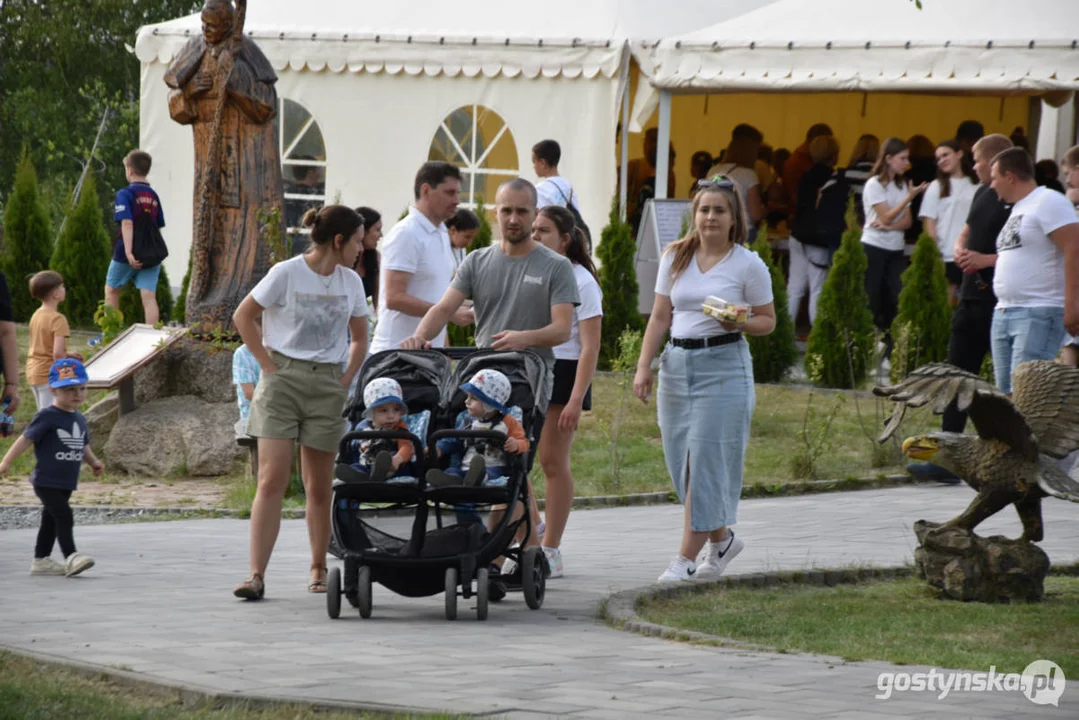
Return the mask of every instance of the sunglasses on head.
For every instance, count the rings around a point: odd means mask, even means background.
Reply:
[[[711,188],[729,189],[734,187],[734,181],[725,175],[717,174],[711,178],[699,180],[697,184],[698,190],[702,189]]]

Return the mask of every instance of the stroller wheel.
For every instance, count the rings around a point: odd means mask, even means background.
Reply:
[[[372,591],[371,568],[368,566],[362,566],[358,568],[357,595],[357,604],[359,611],[361,617],[366,619],[371,616],[373,604]]]
[[[476,580],[476,584],[477,620],[482,621],[487,620],[488,614],[489,586],[489,572],[487,568],[481,568],[477,571]]]
[[[446,569],[445,574],[445,614],[447,620],[456,620],[457,616],[457,598],[458,572],[456,568],[451,567]]]
[[[546,577],[545,559],[539,547],[528,547],[522,555],[522,589],[526,603],[531,610],[538,610],[542,605],[544,600]]]
[[[341,587],[341,572],[339,567],[334,567],[329,570],[327,578],[327,589],[326,593],[328,614],[331,619],[336,619],[340,616],[342,592]]]

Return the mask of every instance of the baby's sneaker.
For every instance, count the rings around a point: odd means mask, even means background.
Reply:
[[[66,571],[65,565],[56,561],[50,556],[45,558],[35,558],[32,562],[30,571],[30,575],[65,575]]]
[[[695,579],[705,580],[718,578],[725,570],[729,562],[741,552],[745,546],[741,538],[736,536],[732,531],[725,541],[709,543],[705,553],[705,558],[697,567]]]
[[[75,553],[68,557],[65,563],[65,570],[64,574],[68,577],[73,577],[93,567],[95,563],[92,557],[79,553]]]
[[[562,554],[560,549],[543,546],[542,550],[547,559],[550,571],[549,578],[560,578],[564,576],[564,570]]]
[[[674,559],[669,567],[658,578],[657,583],[662,584],[693,580],[695,576],[694,562],[680,555]]]

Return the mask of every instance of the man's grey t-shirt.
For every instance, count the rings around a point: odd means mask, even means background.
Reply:
[[[577,284],[570,260],[539,244],[525,257],[509,257],[497,243],[470,253],[458,270],[450,286],[472,299],[476,320],[476,347],[491,347],[492,336],[505,330],[531,331],[540,329],[552,323],[551,306],[570,303],[575,306],[580,304]],[[549,367],[553,367],[554,355],[551,347],[528,348],[540,355]]]

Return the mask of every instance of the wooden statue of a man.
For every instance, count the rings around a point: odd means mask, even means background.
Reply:
[[[255,42],[241,33],[247,1],[240,0],[236,11],[228,0],[206,0],[201,14],[203,34],[190,40],[173,60],[164,79],[172,90],[169,94],[169,113],[177,123],[193,125],[195,153],[195,183],[193,245],[188,295],[186,302],[186,323],[199,329],[230,328],[232,313],[253,286],[266,274],[270,264],[270,247],[260,239],[258,212],[284,206],[275,117],[277,109],[276,73]]]

